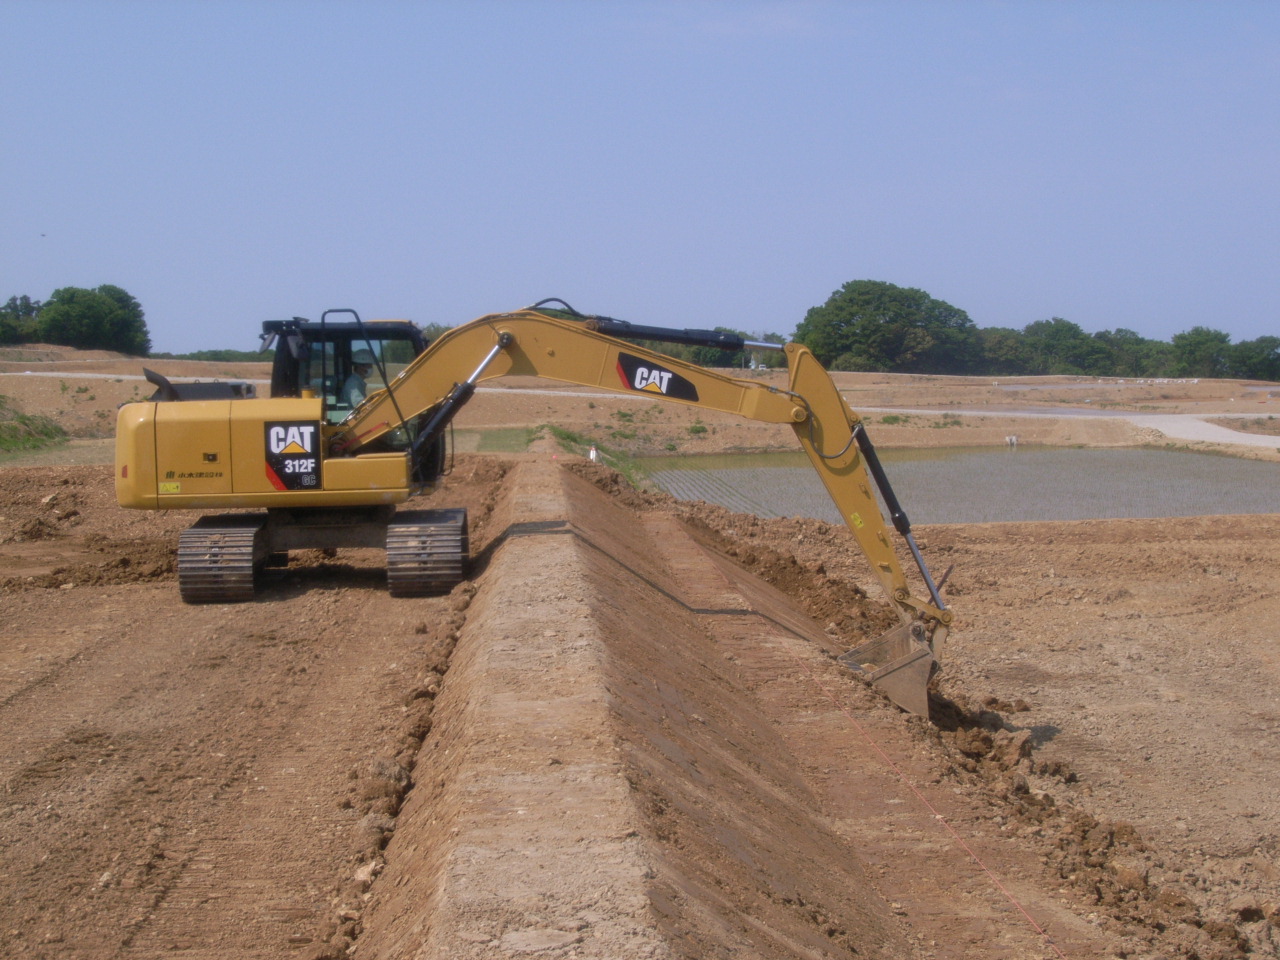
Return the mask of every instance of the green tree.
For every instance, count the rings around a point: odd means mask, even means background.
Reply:
[[[440,336],[450,330],[451,326],[435,322],[421,326],[423,336],[428,342],[432,342]]]
[[[1105,330],[1093,334],[1093,338],[1106,349],[1109,355],[1106,374],[1121,377],[1141,377],[1167,375],[1169,371],[1167,351],[1169,344],[1144,338],[1134,331],[1118,327],[1115,331]]]
[[[964,373],[972,369],[982,354],[977,328],[963,310],[929,296],[923,289],[903,288],[881,281],[861,280],[848,282],[821,306],[809,309],[792,338],[808,346],[823,364],[833,369],[936,373]]]
[[[235,350],[237,349],[206,349],[177,354],[170,352],[152,352],[147,355],[155,359],[182,359],[202,361],[227,362],[270,362],[271,355],[256,351]]]
[[[1243,341],[1230,348],[1229,365],[1233,375],[1245,379],[1272,381],[1280,381],[1280,338],[1273,336],[1265,336],[1249,341]]]
[[[1028,359],[1028,373],[1040,375],[1098,374],[1105,371],[1107,349],[1083,330],[1078,324],[1056,317],[1049,320],[1037,321],[1027,325],[1023,330],[1025,347]]]
[[[1148,361],[1151,372],[1149,376],[1172,376],[1175,368],[1175,352],[1172,344],[1164,341],[1148,341]]]
[[[104,285],[94,289],[67,287],[58,289],[41,307],[36,319],[36,335],[47,342],[80,348],[112,350],[144,357],[150,353],[151,344],[141,305],[121,287]]]
[[[114,349],[134,355],[145,356],[150,353],[151,343],[145,320],[144,312],[139,302],[125,290],[117,286],[108,284],[98,287],[97,291],[112,299],[120,310],[115,319],[116,327],[113,332],[117,345]]]
[[[1207,378],[1220,378],[1230,375],[1230,335],[1225,332],[1201,326],[1195,326],[1190,330],[1174,335],[1172,341],[1176,366],[1175,372],[1177,376]]]
[[[982,353],[981,372],[985,374],[1010,376],[1028,373],[1029,363],[1024,336],[1021,331],[1009,328],[991,327],[978,330]]]
[[[696,348],[691,345],[656,341],[640,340],[635,342],[647,349],[659,354],[694,363],[694,352]]]
[[[30,342],[33,338],[35,327],[35,320],[41,305],[39,301],[33,301],[27,296],[12,296],[0,310],[0,343],[15,343]]]
[[[706,367],[733,368],[741,368],[745,366],[746,360],[744,351],[723,349],[712,346],[694,346],[691,352],[691,358],[693,363]],[[727,327],[717,326],[715,332],[732,334],[745,339],[751,339],[750,335]]]

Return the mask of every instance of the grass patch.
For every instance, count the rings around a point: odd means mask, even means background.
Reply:
[[[600,461],[621,473],[633,487],[641,488],[646,476],[633,457],[623,451],[595,441],[576,432],[554,425],[546,424],[542,428],[549,432],[565,452],[584,457],[588,456],[590,448],[594,441]]]
[[[0,452],[27,451],[65,442],[68,438],[66,431],[51,418],[41,415],[22,414],[13,408],[11,399],[0,394]]]
[[[478,452],[495,453],[523,453],[537,434],[537,430],[532,428],[514,427],[483,430],[479,434],[476,448]]]

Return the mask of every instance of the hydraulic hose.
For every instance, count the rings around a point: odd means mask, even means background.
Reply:
[[[947,608],[943,601],[911,532],[910,521],[895,494],[868,434],[860,422],[854,426],[853,431],[866,466],[875,481],[895,529],[906,541],[929,592],[933,602],[941,611]]]

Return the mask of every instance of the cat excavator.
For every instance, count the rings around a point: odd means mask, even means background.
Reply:
[[[385,548],[390,595],[406,597],[449,591],[467,576],[468,540],[466,511],[452,508],[414,509],[400,506],[435,488],[448,469],[446,442],[451,422],[484,380],[523,375],[731,413],[759,422],[789,425],[862,550],[900,622],[884,636],[851,649],[839,659],[909,712],[928,716],[927,687],[952,620],[860,417],[847,406],[826,370],[804,345],[756,342],[722,331],[668,329],[578,313],[563,301],[551,299],[517,311],[488,315],[449,330],[430,342],[408,321],[362,321],[354,310],[326,310],[318,323],[301,318],[263,323],[263,351],[275,345],[269,398],[258,397],[252,384],[181,384],[144,370],[157,389],[149,400],[122,405],[117,420],[115,483],[119,505],[135,509],[238,510],[205,516],[180,535],[177,562],[180,594],[189,603],[241,602],[255,597],[255,572],[299,549]],[[789,371],[786,388],[727,375],[653,351],[645,343],[664,342],[739,350],[782,350]],[[897,557],[880,503],[910,552],[925,588],[923,596],[911,586]]]

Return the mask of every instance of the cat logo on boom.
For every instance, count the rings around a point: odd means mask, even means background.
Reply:
[[[624,386],[630,389],[642,392],[655,393],[673,399],[697,402],[699,397],[696,385],[673,371],[654,363],[629,354],[620,352],[618,356],[618,373]]]
[[[269,422],[265,424],[265,469],[267,478],[276,490],[307,490],[320,488],[319,460],[317,450],[320,427],[317,421],[291,421],[287,422]]]

